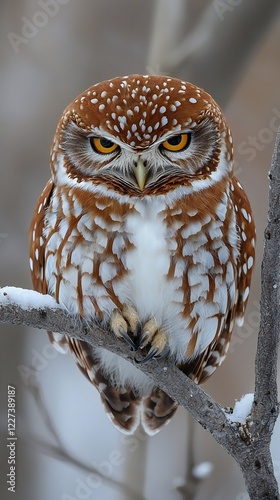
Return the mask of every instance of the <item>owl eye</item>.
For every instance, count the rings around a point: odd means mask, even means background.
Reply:
[[[183,134],[174,135],[167,140],[162,143],[162,147],[168,151],[177,152],[181,151],[187,147],[189,146],[191,134],[185,133]]]
[[[104,137],[92,137],[90,140],[91,145],[94,150],[98,153],[105,154],[109,154],[116,150],[119,146],[117,144],[110,140]]]

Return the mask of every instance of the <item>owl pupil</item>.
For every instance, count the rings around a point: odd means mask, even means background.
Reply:
[[[110,140],[105,138],[101,138],[100,141],[100,145],[105,148],[109,148],[113,146],[113,142]]]
[[[177,135],[172,137],[168,140],[168,143],[173,146],[179,145],[182,140],[182,136],[181,135]]]

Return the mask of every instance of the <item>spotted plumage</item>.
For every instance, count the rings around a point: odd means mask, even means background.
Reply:
[[[30,231],[30,261],[34,289],[54,296],[58,302],[70,312],[90,321],[97,319],[116,336],[127,341],[135,351],[137,363],[165,355],[199,384],[207,379],[222,362],[227,352],[234,323],[241,324],[248,298],[254,258],[255,229],[250,206],[243,188],[233,173],[233,154],[232,137],[221,110],[209,94],[189,83],[168,77],[132,75],[98,83],[83,93],[66,108],[58,125],[51,153],[51,178],[38,201]],[[155,434],[172,416],[178,406],[134,365],[103,349],[54,333],[49,333],[51,339],[63,353],[68,345],[81,370],[97,388],[111,420],[124,432],[131,433],[141,424],[148,434]]]

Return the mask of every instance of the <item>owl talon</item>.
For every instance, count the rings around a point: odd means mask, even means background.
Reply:
[[[164,330],[159,328],[155,319],[151,319],[147,321],[143,328],[143,332],[139,340],[138,347],[139,349],[143,349],[145,347],[150,343],[150,349],[147,355],[143,359],[137,360],[135,357],[135,362],[138,364],[142,364],[153,358],[157,358],[158,359],[165,356],[168,351],[168,339]]]
[[[131,348],[131,350],[135,351],[137,350],[137,346],[127,333],[123,328],[120,328],[119,331],[121,335],[122,338],[128,343]]]
[[[148,339],[149,334],[146,331],[146,333],[141,335],[139,338],[138,345],[138,349],[143,349],[148,342],[145,341]]]
[[[166,357],[169,351],[170,350],[166,347],[167,348],[164,348],[162,352],[159,353],[154,356],[155,359],[162,359]]]
[[[124,305],[122,312],[117,309],[114,310],[111,319],[111,328],[114,334],[119,338],[123,338],[135,352],[138,348],[138,343],[131,338],[130,333],[137,338],[137,336],[141,330],[141,326],[139,320],[138,315],[135,309],[131,306]]]
[[[141,329],[141,325],[140,323],[138,314],[135,308],[129,305],[125,304],[123,307],[122,311],[122,315],[123,317],[126,321],[132,334],[136,337],[140,335]]]
[[[158,351],[158,347],[151,349],[145,357],[139,360],[135,357],[134,360],[136,364],[143,364],[150,360],[151,359],[155,357]]]
[[[141,336],[139,340],[138,347],[142,349],[143,348],[148,344],[153,342],[153,340],[157,334],[158,332],[158,325],[155,319],[153,318],[149,320],[148,320],[143,327],[143,331]]]

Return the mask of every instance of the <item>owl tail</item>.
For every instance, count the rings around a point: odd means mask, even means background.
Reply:
[[[169,423],[170,420],[173,416],[178,406],[178,404],[171,399],[168,395],[159,388],[155,388],[147,398],[143,398],[142,402],[141,421],[143,427],[145,431],[148,435],[153,435],[160,431],[163,426]]]
[[[97,388],[99,392],[108,417],[118,430],[126,434],[133,434],[140,424],[140,416],[141,398],[136,396],[134,392],[131,388],[127,389],[113,386],[101,369],[98,369],[95,373],[94,380],[94,384]]]
[[[145,433],[151,436],[162,430],[160,429],[169,422],[176,410],[178,405],[166,394],[161,390],[156,388],[147,396],[137,396],[131,388],[122,388],[114,386],[100,368],[95,371],[93,382],[99,392],[108,417],[117,429],[125,434],[133,434],[141,423]]]
[[[148,435],[152,436],[161,430],[161,428],[169,422],[176,410],[178,405],[164,392],[157,388],[152,391],[149,396],[143,397],[137,397],[132,389],[120,388],[112,386],[100,369],[95,375],[95,383],[100,393],[101,399],[105,407],[108,417],[111,421],[122,433],[129,434],[133,434],[140,424]],[[96,383],[98,380],[98,386]]]
[[[141,397],[137,396],[131,388],[118,387],[114,384],[100,366],[100,362],[98,357],[94,356],[91,346],[84,342],[72,339],[67,340],[71,346],[71,353],[74,355],[77,365],[81,371],[97,389],[99,393],[108,417],[118,430],[126,434],[133,434],[140,423],[140,417]]]
[[[158,388],[154,388],[149,394],[139,396],[131,387],[121,387],[114,384],[110,378],[102,369],[98,356],[94,356],[91,346],[82,341],[71,339],[68,336],[67,340],[71,347],[70,351],[74,357],[79,368],[82,372],[98,390],[108,417],[118,430],[126,434],[133,434],[141,423],[145,432],[149,435],[153,435],[160,431],[162,427],[170,421],[178,406],[168,395]]]

